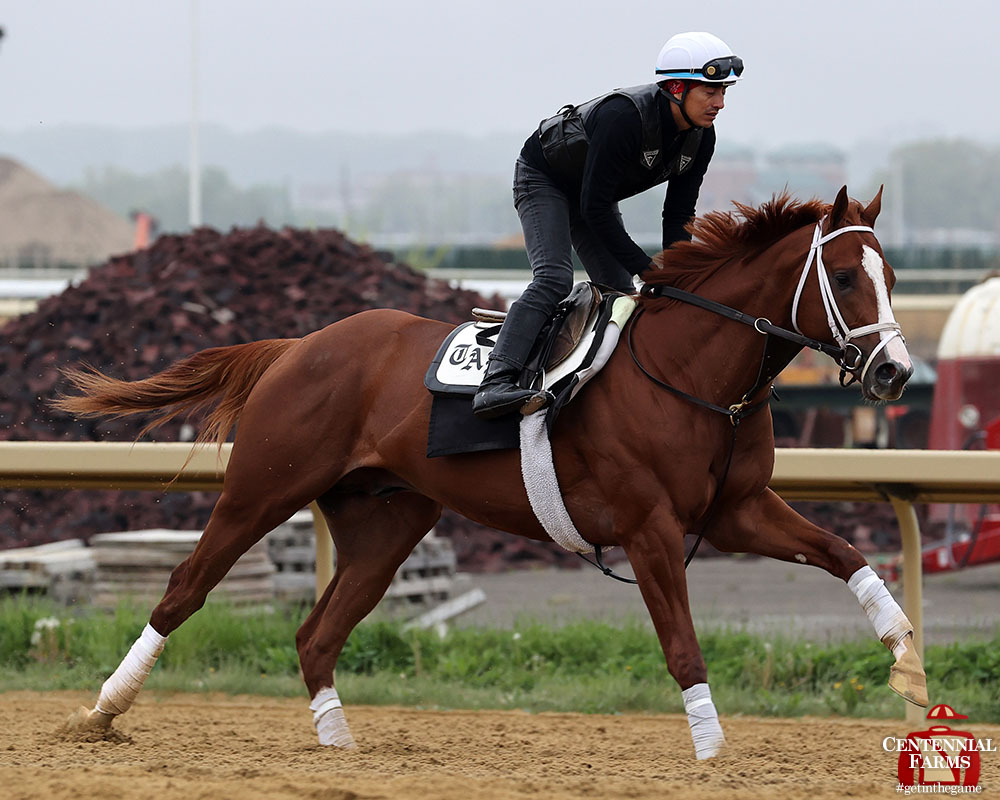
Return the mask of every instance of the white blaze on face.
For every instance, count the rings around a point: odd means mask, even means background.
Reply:
[[[873,282],[877,299],[878,317],[878,323],[890,322],[895,323],[884,275],[884,263],[877,251],[867,245],[863,245],[862,267]],[[882,341],[892,336],[891,341],[885,347],[886,356],[906,368],[912,368],[912,364],[902,337],[897,335],[892,330],[882,330],[879,335]]]

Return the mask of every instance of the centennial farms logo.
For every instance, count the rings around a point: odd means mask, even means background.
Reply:
[[[983,790],[978,784],[981,768],[981,752],[997,752],[997,744],[990,738],[977,739],[971,733],[951,728],[948,721],[968,719],[966,715],[958,714],[951,706],[940,704],[930,709],[926,718],[935,722],[927,730],[911,732],[905,738],[887,737],[881,742],[884,750],[898,753],[897,770],[897,792],[904,794],[929,793],[955,794],[978,793]]]

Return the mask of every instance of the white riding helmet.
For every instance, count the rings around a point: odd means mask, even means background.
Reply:
[[[688,32],[672,36],[661,49],[656,64],[656,81],[660,82],[668,79],[691,80],[708,83],[730,84],[741,79],[743,62],[726,43],[711,33],[703,32]]]

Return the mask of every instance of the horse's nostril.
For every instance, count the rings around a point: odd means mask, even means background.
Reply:
[[[894,362],[884,362],[875,369],[875,377],[878,382],[884,384],[890,384],[896,379],[899,374],[899,370]]]

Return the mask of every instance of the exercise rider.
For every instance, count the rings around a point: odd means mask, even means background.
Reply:
[[[692,32],[675,35],[665,43],[657,58],[655,83],[614,91],[578,106],[566,106],[539,126],[524,144],[514,170],[514,204],[520,218],[534,278],[507,314],[473,405],[476,416],[487,419],[517,411],[535,392],[517,384],[539,332],[559,303],[571,291],[573,280],[572,249],[576,250],[592,282],[621,291],[633,291],[633,277],[650,267],[650,257],[626,234],[617,202],[668,181],[662,217],[662,248],[690,238],[684,226],[693,218],[701,183],[713,154],[716,139],[713,122],[724,106],[725,89],[741,77],[744,64],[721,39],[707,32]]]

